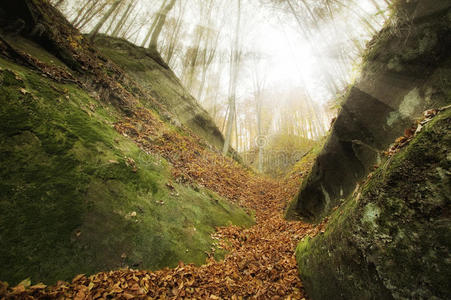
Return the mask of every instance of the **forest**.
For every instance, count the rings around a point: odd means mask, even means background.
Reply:
[[[17,0],[0,2],[0,299],[430,299],[451,299],[451,183],[451,0]]]

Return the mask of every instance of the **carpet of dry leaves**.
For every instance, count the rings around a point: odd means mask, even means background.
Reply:
[[[95,274],[90,276],[78,275],[70,283],[61,281],[54,286],[46,286],[42,284],[31,286],[29,282],[25,282],[15,287],[0,283],[0,298],[5,299],[144,299],[300,299],[307,298],[298,275],[294,253],[296,244],[307,235],[315,235],[324,228],[324,224],[315,227],[304,223],[284,220],[283,212],[288,200],[292,199],[300,185],[302,175],[311,166],[311,162],[284,179],[279,181],[255,175],[231,159],[226,158],[203,142],[193,134],[169,129],[149,110],[143,109],[115,125],[116,131],[131,138],[146,152],[161,155],[171,162],[174,179],[181,183],[205,186],[233,202],[256,212],[256,225],[246,229],[235,226],[220,228],[212,235],[221,248],[227,249],[228,253],[223,261],[216,261],[211,257],[203,266],[185,265],[181,262],[176,268],[151,271],[126,269]]]

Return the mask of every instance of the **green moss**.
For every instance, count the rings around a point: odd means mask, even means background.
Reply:
[[[143,101],[143,105],[160,113],[163,119],[172,123],[175,130],[180,130],[180,125],[182,124],[217,148],[222,149],[224,141],[221,133],[208,114],[197,102],[182,85],[180,81],[173,72],[162,59],[159,54],[153,50],[138,47],[122,39],[115,38],[99,35],[96,39],[96,45],[101,52],[119,66],[132,78],[137,82],[144,92],[151,96],[167,109],[172,115],[160,112],[158,107],[154,107],[156,103]],[[183,130],[180,134],[186,134]]]
[[[429,20],[422,20],[421,24],[417,24],[411,20],[404,18],[400,16],[392,18],[378,34],[374,37],[366,51],[363,55],[363,69],[369,73],[376,73],[388,70],[398,72],[411,72],[415,73],[424,71],[421,69],[415,68],[415,64],[421,65],[427,62],[431,62],[439,57],[437,49],[439,48],[438,43],[448,35],[449,21],[449,15],[446,9],[433,13],[431,12],[431,16],[427,16]],[[409,33],[407,38],[401,38],[405,32]],[[425,5],[430,9],[432,5]]]
[[[301,243],[296,252],[300,273],[309,295],[316,299],[339,297],[349,299],[381,299],[446,298],[449,293],[447,282],[451,273],[451,264],[442,258],[449,257],[448,249],[451,245],[451,224],[445,212],[450,209],[450,196],[449,174],[450,164],[448,150],[451,143],[450,131],[451,110],[448,109],[428,123],[407,147],[383,164],[363,186],[332,214],[326,232],[312,239]]]
[[[29,54],[36,58],[45,63],[63,68],[68,70],[67,66],[62,62],[55,56],[41,48],[41,47],[34,42],[28,39],[26,39],[20,36],[13,36],[5,35],[1,37],[10,43],[14,45],[17,49]]]
[[[99,102],[75,85],[58,84],[24,68],[0,59],[0,161],[1,165],[0,200],[0,279],[14,284],[30,276],[34,282],[53,283],[57,280],[68,279],[79,273],[91,273],[127,266],[152,269],[176,265],[179,261],[202,264],[214,245],[210,237],[215,227],[231,224],[247,226],[253,223],[252,219],[241,209],[205,190],[195,191],[188,187],[174,184],[175,190],[168,189],[166,185],[171,179],[168,163],[159,157],[145,154],[130,140],[118,134],[111,126],[120,116],[113,108]],[[137,171],[127,165],[129,158],[136,162]]]

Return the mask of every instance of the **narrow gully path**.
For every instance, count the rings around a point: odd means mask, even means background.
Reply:
[[[229,200],[255,212],[257,224],[247,229],[231,226],[217,229],[213,236],[219,247],[229,251],[224,260],[216,261],[211,258],[203,266],[185,265],[181,262],[178,267],[156,271],[121,270],[99,273],[91,276],[79,275],[74,278],[71,283],[58,282],[56,286],[49,287],[37,285],[26,288],[18,286],[7,291],[5,299],[69,298],[78,300],[85,299],[254,299],[301,299],[306,298],[298,273],[294,254],[296,245],[306,235],[314,235],[321,231],[324,225],[314,226],[304,223],[284,220],[283,211],[288,201],[292,199],[299,188],[302,177],[310,167],[312,162],[308,161],[295,172],[281,181],[277,181],[253,174],[231,159],[225,158],[203,146],[195,136],[183,136],[177,133],[164,130],[148,111],[143,110],[142,113],[116,124],[116,129],[121,133],[130,137],[145,151],[160,154],[173,164],[173,176],[179,182],[190,184],[196,183],[211,189]]]

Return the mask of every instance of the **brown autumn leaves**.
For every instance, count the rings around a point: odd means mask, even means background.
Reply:
[[[281,181],[277,181],[256,175],[232,160],[211,149],[193,134],[183,134],[175,130],[169,129],[149,110],[143,108],[114,126],[118,132],[131,138],[147,153],[159,154],[171,162],[173,178],[180,183],[205,186],[231,201],[256,212],[257,224],[247,229],[232,226],[218,229],[212,236],[228,253],[223,261],[216,261],[211,257],[201,266],[179,264],[176,268],[156,271],[120,270],[101,273],[89,276],[81,275],[76,276],[71,283],[59,282],[54,286],[48,287],[42,284],[31,286],[27,281],[12,288],[3,283],[0,287],[0,297],[7,299],[40,299],[45,298],[62,299],[66,298],[79,299],[242,299],[250,298],[261,299],[301,299],[306,297],[297,272],[294,250],[298,241],[307,235],[315,235],[324,225],[317,227],[300,222],[289,222],[283,219],[283,210],[287,201],[293,197],[299,186],[301,178],[297,175],[293,175]],[[309,164],[303,168],[310,168]]]

